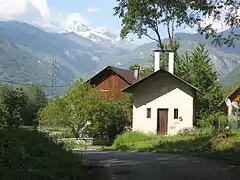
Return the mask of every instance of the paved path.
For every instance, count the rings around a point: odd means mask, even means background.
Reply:
[[[91,162],[99,164],[108,167],[109,177],[105,177],[104,180],[170,180],[234,180],[240,180],[240,167],[232,166],[221,164],[211,160],[202,159],[198,158],[186,157],[179,155],[175,155],[155,153],[143,153],[129,152],[107,151],[77,151],[77,153],[83,153]]]

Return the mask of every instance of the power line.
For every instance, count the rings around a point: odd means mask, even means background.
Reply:
[[[56,60],[50,60],[50,80],[51,84],[50,91],[50,95],[51,99],[53,99],[55,94],[56,94],[56,83],[57,85],[56,80],[56,72],[57,74]]]
[[[18,82],[4,79],[0,79],[0,81],[1,81],[12,84],[21,85],[25,86],[29,86],[33,85],[41,87],[49,87],[47,88],[52,87],[52,85],[40,84],[26,83]],[[57,85],[53,87],[58,88],[68,87],[69,86],[63,85]]]

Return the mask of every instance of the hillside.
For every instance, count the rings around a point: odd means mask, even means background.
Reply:
[[[99,71],[107,65],[113,65],[126,68],[135,63],[141,64],[145,66],[149,66],[152,59],[150,56],[154,52],[152,50],[156,48],[156,43],[147,43],[137,47],[126,40],[121,40],[114,34],[105,30],[101,30],[87,29],[87,27],[81,25],[75,26],[75,29],[69,29],[60,33],[50,33],[38,28],[25,23],[21,23],[16,21],[9,21],[5,22],[0,22],[0,73],[1,79],[13,81],[40,84],[46,84],[50,85],[50,61],[57,60],[56,73],[57,85],[65,85],[81,77],[86,79]],[[181,47],[180,52],[190,51],[197,46],[199,42],[206,44],[206,48],[212,56],[213,62],[217,70],[221,73],[222,77],[230,72],[237,66],[240,61],[240,56],[238,52],[240,52],[239,45],[234,48],[215,47],[211,45],[210,40],[206,41],[203,36],[192,34],[186,34],[182,33],[174,35],[181,41]],[[230,77],[227,81],[232,78],[230,73]],[[233,71],[239,71],[239,68]],[[233,72],[232,74],[237,74]]]
[[[206,50],[208,50],[210,55],[212,59],[212,62],[216,69],[221,75],[223,77],[233,70],[240,62],[240,54],[237,52],[240,52],[240,45],[239,41],[236,42],[236,46],[227,48],[228,47],[216,47],[211,44],[211,39],[207,40],[205,40],[204,36],[194,34],[178,33],[174,35],[180,42],[180,54],[182,54],[187,51],[191,51],[198,46],[199,43],[205,44],[206,48]],[[150,56],[153,55],[153,50],[156,49],[156,43],[152,42],[153,43],[147,43],[142,45],[127,53],[120,57],[119,57],[122,67],[129,67],[129,65],[133,64],[133,62],[148,66],[152,64],[148,61],[152,61],[154,59]]]
[[[233,86],[237,83],[239,82],[240,78],[240,64],[238,64],[234,69],[223,78],[221,79],[221,83],[225,86]]]
[[[8,60],[15,61],[20,61],[22,54],[28,54],[28,56],[25,55],[22,61],[22,65],[25,69],[22,70],[24,81],[31,81],[35,83],[39,81],[47,83],[48,81],[49,61],[54,59],[57,61],[58,69],[57,79],[61,82],[66,85],[73,80],[80,77],[85,77],[90,75],[101,69],[103,67],[109,64],[109,57],[127,52],[121,48],[115,48],[117,49],[101,46],[86,38],[80,36],[74,33],[65,33],[61,34],[53,33],[49,33],[27,24],[13,21],[9,22],[0,22],[0,42],[2,42],[2,47],[7,48],[1,55],[1,64]],[[15,77],[19,76],[18,71],[14,71],[17,67],[18,62],[11,64],[11,68],[4,73],[9,75],[13,73]],[[9,45],[4,44],[9,41]],[[17,59],[14,59],[10,56],[13,56]],[[34,72],[42,72],[39,74]]]

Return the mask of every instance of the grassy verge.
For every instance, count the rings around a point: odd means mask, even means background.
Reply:
[[[72,142],[65,142],[63,143],[65,148],[75,150],[103,150],[104,148],[104,146],[91,145],[79,144]]]
[[[185,134],[174,136],[168,136],[148,135],[136,132],[129,132],[118,136],[111,147],[104,148],[107,150],[137,151],[140,152],[153,152],[176,153],[197,156],[202,156],[219,160],[224,160],[236,164],[240,164],[240,133],[236,132],[230,135],[222,134],[215,135],[207,133],[193,133]]]
[[[100,168],[94,168],[90,166],[83,163],[84,157],[74,154],[66,149],[62,144],[56,144],[54,140],[43,134],[36,131],[32,131],[24,129],[11,130],[0,129],[0,169],[1,179],[6,180],[22,179],[27,180],[37,179],[60,180],[64,180],[87,179],[85,180],[99,179],[99,176],[105,174],[104,170],[99,171]]]

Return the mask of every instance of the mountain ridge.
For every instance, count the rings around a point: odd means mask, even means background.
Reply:
[[[145,66],[149,66],[152,64],[147,61],[152,60],[149,56],[154,54],[152,50],[156,48],[156,43],[148,43],[135,47],[131,46],[130,48],[123,44],[118,46],[101,43],[97,43],[86,37],[81,36],[75,32],[50,33],[31,25],[14,21],[10,21],[6,22],[0,22],[0,47],[5,47],[6,49],[2,48],[2,53],[0,57],[0,66],[9,61],[17,61],[16,65],[11,64],[12,68],[6,69],[0,68],[0,75],[5,73],[5,76],[14,74],[17,76],[17,72],[24,76],[22,79],[16,79],[25,82],[42,83],[49,84],[50,72],[49,68],[51,60],[57,60],[57,84],[65,85],[81,77],[86,79],[98,72],[103,68],[109,65],[125,68],[129,68],[130,65],[137,63]],[[210,51],[213,61],[218,71],[224,75],[228,73],[240,62],[240,58],[238,52],[240,52],[238,48],[228,50],[228,49],[220,50],[222,49],[211,45],[209,40],[204,40],[201,36],[188,34],[174,34],[177,36],[181,36],[181,53],[185,53],[184,49],[190,51],[199,44],[199,39],[206,44],[206,48]],[[18,65],[21,64],[28,68],[23,71],[25,72],[20,72]],[[108,34],[109,38],[112,34]],[[113,35],[113,39],[117,37]],[[24,55],[28,52],[28,56]],[[12,56],[11,51],[14,52]]]

